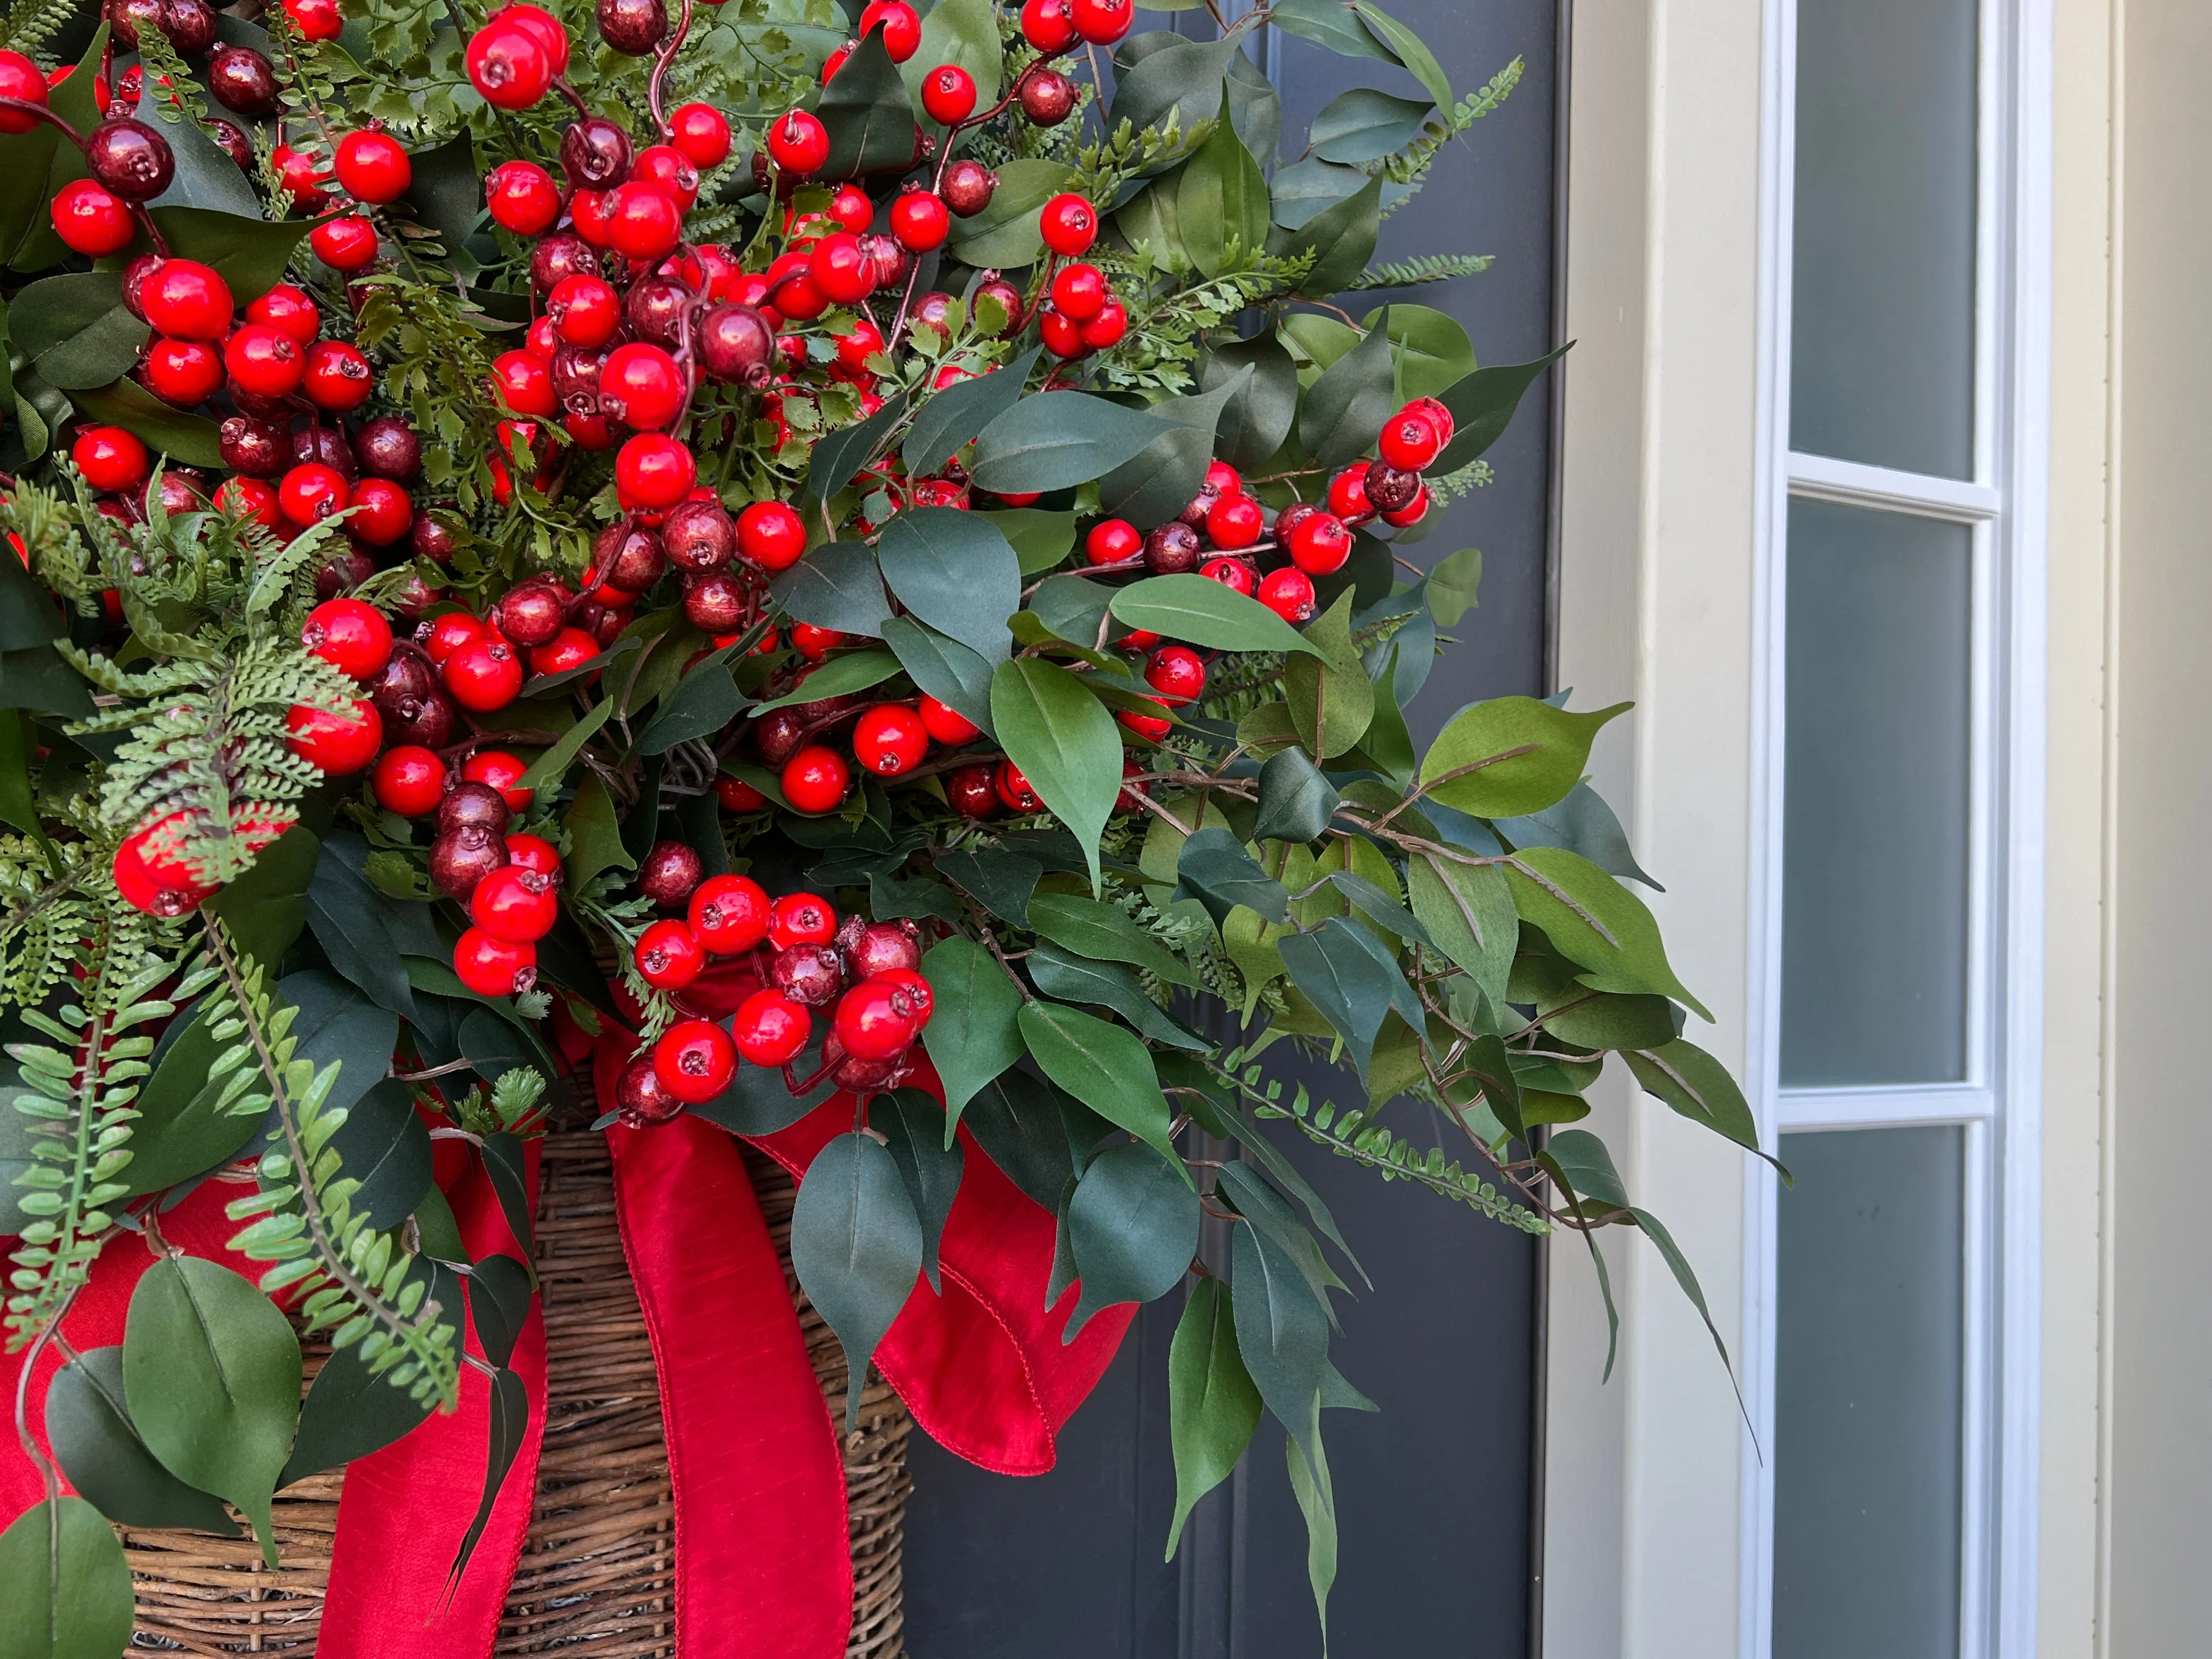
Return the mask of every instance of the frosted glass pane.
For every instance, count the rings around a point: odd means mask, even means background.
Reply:
[[[1789,538],[1782,1081],[1786,1087],[1956,1081],[1966,1076],[1969,842],[1969,677],[1972,533],[1968,526],[1799,499],[1790,503]]]
[[[1775,1447],[1774,1659],[1957,1659],[1962,1490],[1964,1131],[1947,1127],[1785,1134],[1779,1149],[1796,1182],[1780,1194]]]
[[[1799,451],[1923,473],[1964,478],[1972,475],[1977,149],[1977,0],[1798,0],[1791,447]]]

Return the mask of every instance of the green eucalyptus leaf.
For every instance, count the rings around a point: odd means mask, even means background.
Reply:
[[[1518,915],[1540,929],[1558,950],[1584,969],[1577,977],[1593,989],[1631,994],[1649,993],[1672,998],[1709,1020],[1712,1017],[1679,981],[1668,962],[1656,922],[1641,900],[1596,866],[1562,848],[1538,848],[1515,854],[1504,866]]]
[[[884,623],[891,614],[873,550],[863,541],[833,541],[815,548],[771,581],[770,592],[777,605],[794,620],[866,637],[881,637]]]
[[[935,853],[933,860],[937,872],[952,881],[993,914],[1018,927],[1026,927],[1027,909],[1042,872],[1042,863],[1024,854],[993,850],[957,850]]]
[[[194,466],[213,468],[222,465],[219,424],[211,419],[178,410],[159,399],[132,380],[121,379],[105,387],[76,389],[71,398],[81,412],[89,418],[122,427],[143,441],[149,449],[176,462]]]
[[[1272,210],[1267,185],[1260,166],[1238,134],[1231,119],[1229,88],[1224,82],[1218,118],[1212,131],[1180,172],[1175,210],[1184,232],[1184,251],[1200,272],[1209,277],[1219,275],[1232,248],[1247,254],[1265,246]]]
[[[1043,892],[1030,899],[1027,926],[1040,936],[1090,959],[1126,963],[1147,971],[1170,983],[1189,987],[1196,983],[1188,967],[1117,907],[1104,902],[1078,895]]]
[[[1121,791],[1121,747],[1114,719],[1073,673],[1035,658],[1020,658],[1001,664],[992,677],[992,726],[1006,754],[1047,806],[1082,843],[1095,891],[1099,881],[1098,842]]]
[[[818,441],[811,453],[806,489],[817,501],[828,501],[843,489],[872,461],[904,416],[907,398],[902,392],[894,392],[874,414],[850,426],[839,428]]]
[[[1449,108],[1454,104],[1450,84],[1431,49],[1410,29],[1369,0],[1351,0],[1352,8],[1363,23],[1394,58],[1417,76],[1438,106]]]
[[[1285,934],[1276,944],[1293,982],[1344,1041],[1363,1079],[1366,1074],[1374,1042],[1384,1018],[1395,1005],[1419,1030],[1425,1018],[1396,962],[1370,932],[1339,916],[1329,916],[1312,933]]]
[[[1295,421],[1299,393],[1296,364],[1273,331],[1214,348],[1204,361],[1201,387],[1209,392],[1225,384],[1233,386],[1217,424],[1218,453],[1231,465],[1246,469],[1260,467],[1281,448]],[[1249,380],[1239,379],[1248,367],[1253,373]]]
[[[836,1135],[818,1152],[801,1180],[793,1216],[790,1243],[792,1266],[809,1299],[838,1337],[847,1357],[849,1377],[845,1431],[857,1431],[862,1387],[871,1358],[915,1288],[924,1256],[923,1229],[896,1160],[887,1148],[863,1133]]]
[[[1100,478],[1134,456],[1161,434],[1158,422],[1148,414],[1084,392],[1058,390],[1022,398],[991,422],[976,439],[971,476],[979,486],[997,494],[1043,493],[1073,487]]]
[[[753,714],[763,714],[777,708],[868,690],[902,671],[894,653],[871,650],[838,652],[811,671],[792,692],[754,707]]]
[[[70,392],[107,386],[133,368],[151,332],[147,325],[132,316],[123,303],[118,274],[96,270],[47,276],[24,288],[9,301],[9,321],[12,342],[29,357],[29,366],[46,384]]]
[[[1209,1275],[1194,1284],[1171,1342],[1169,1366],[1171,1449],[1176,1477],[1176,1510],[1169,1532],[1165,1559],[1173,1559],[1183,1524],[1197,1501],[1231,1474],[1259,1422],[1262,1402],[1238,1352],[1231,1285]]]
[[[1150,1052],[1139,1039],[1123,1028],[1070,1006],[1033,1001],[1021,1006],[1019,1026],[1030,1054],[1050,1080],[1110,1123],[1140,1138],[1181,1169],[1169,1135],[1174,1115],[1161,1089]]]
[[[984,374],[961,380],[932,395],[921,404],[902,447],[902,458],[910,476],[921,477],[934,473],[1019,398],[1028,377],[1043,349],[1039,345]],[[966,4],[968,0],[946,0],[951,4]]]
[[[994,525],[1015,549],[1024,580],[1055,568],[1072,551],[1074,544],[1076,516],[1073,512],[1029,508],[1004,508],[976,514]]]
[[[979,109],[989,109],[1000,94],[1003,58],[995,10],[990,0],[939,0],[923,15],[920,46],[900,68],[909,94],[919,104],[923,80],[936,67],[950,63],[965,70],[975,83]]]
[[[1502,868],[1462,863],[1443,854],[1423,850],[1413,853],[1407,859],[1407,896],[1412,908],[1439,949],[1476,981],[1494,1004],[1504,1005],[1518,939],[1518,920]]]
[[[131,1642],[134,1617],[134,1585],[120,1540],[103,1515],[81,1497],[63,1496],[53,1510],[43,1499],[17,1516],[0,1537],[0,1659],[115,1659]]]
[[[1268,21],[1288,33],[1320,44],[1343,56],[1356,57],[1393,64],[1401,63],[1395,53],[1363,27],[1347,0],[1278,0],[1270,9]]]
[[[1309,842],[1321,836],[1333,817],[1342,798],[1304,750],[1294,747],[1280,750],[1261,767],[1258,809],[1253,833],[1255,839],[1269,839],[1291,842]]]
[[[1399,399],[1395,393],[1390,337],[1383,329],[1370,329],[1357,346],[1329,366],[1307,391],[1297,423],[1300,444],[1324,466],[1339,467],[1370,449]]]
[[[1063,1342],[1072,1342],[1095,1314],[1114,1304],[1151,1302],[1180,1285],[1196,1254],[1200,1219],[1200,1200],[1179,1161],[1143,1144],[1124,1143],[1099,1152],[1081,1175],[1068,1210],[1069,1239],[1082,1288],[1081,1297],[1063,1333]]]
[[[423,1199],[432,1182],[432,1145],[427,1127],[415,1109],[410,1089],[404,1083],[388,1079],[374,1084],[350,1103],[345,1121],[333,1134],[331,1143],[339,1153],[344,1175],[362,1183],[351,1200],[353,1213],[367,1218],[371,1228],[380,1231],[399,1226]],[[470,1023],[482,1018],[503,1029],[504,1024],[477,1010],[469,1016]]]
[[[1197,896],[1219,926],[1231,909],[1242,904],[1270,922],[1282,923],[1289,920],[1289,897],[1281,883],[1268,876],[1231,830],[1212,826],[1200,828],[1184,841],[1178,854],[1178,892]]]
[[[1521,817],[1538,812],[1563,800],[1583,776],[1595,736],[1602,726],[1632,706],[1625,702],[1589,713],[1572,713],[1530,697],[1510,696],[1474,703],[1448,721],[1422,762],[1422,792],[1450,806],[1481,817]]]
[[[1302,229],[1321,213],[1356,196],[1368,184],[1368,175],[1359,168],[1310,158],[1279,169],[1273,180],[1272,210],[1274,223],[1288,232]]]
[[[1231,56],[1239,49],[1239,40],[1233,35],[1212,41],[1174,43],[1152,52],[1117,79],[1105,123],[1109,131],[1126,119],[1137,130],[1164,125],[1170,111],[1176,112],[1182,130],[1188,135],[1222,108],[1223,85]]]
[[[1465,549],[1448,556],[1431,569],[1423,590],[1431,613],[1438,627],[1454,627],[1468,611],[1477,605],[1483,558],[1479,550]]]
[[[1214,1045],[1180,1027],[1146,995],[1133,973],[1128,968],[1079,957],[1050,944],[1033,945],[1024,962],[1038,992],[1061,1002],[1103,1006],[1121,1014],[1147,1040],[1202,1052],[1209,1051]]]
[[[392,1443],[426,1420],[437,1404],[434,1395],[417,1401],[409,1389],[394,1386],[389,1376],[372,1374],[356,1343],[331,1353],[308,1389],[292,1452],[277,1483],[280,1489],[312,1474],[339,1468]],[[452,1323],[464,1297],[459,1277],[424,1254],[410,1261],[404,1283],[425,1285],[425,1301],[435,1301]]]
[[[1665,890],[1638,865],[1618,817],[1596,791],[1583,780],[1558,805],[1530,816],[1495,819],[1492,826],[1512,847],[1559,846],[1578,854],[1619,878],[1635,880],[1657,892]]]
[[[81,1351],[54,1375],[46,1398],[45,1423],[49,1446],[72,1487],[112,1520],[139,1528],[187,1528],[234,1538],[240,1530],[217,1498],[180,1481],[144,1445],[131,1419],[125,1400],[121,1346]]]
[[[1508,427],[1523,394],[1537,378],[1571,347],[1571,342],[1531,362],[1474,370],[1439,395],[1455,419],[1455,436],[1429,471],[1439,476],[1466,467],[1487,451]]]
[[[1245,383],[1234,377],[1212,389],[1194,396],[1164,398],[1148,411],[1167,428],[1136,455],[1106,474],[1098,483],[1101,510],[1146,531],[1164,523],[1186,508],[1202,487],[1215,455],[1216,432],[1224,404]]]
[[[124,1372],[129,1414],[146,1445],[168,1470],[191,1486],[227,1499],[252,1523],[269,1568],[277,1566],[270,1501],[290,1450],[300,1412],[302,1366],[298,1342],[285,1316],[251,1281],[214,1262],[190,1256],[165,1257],[147,1269],[131,1294],[124,1343]]]
[[[1346,752],[1358,742],[1374,717],[1375,689],[1352,643],[1349,619],[1356,595],[1348,590],[1304,629],[1304,636],[1316,649],[1315,655],[1293,657],[1285,665],[1284,684],[1297,736],[1315,757],[1324,759]]]
[[[1370,88],[1356,87],[1336,96],[1315,116],[1307,135],[1313,154],[1329,162],[1346,164],[1377,161],[1404,148],[1421,135],[1423,126],[1436,110],[1431,102],[1400,98]]]
[[[1113,592],[1109,607],[1115,618],[1129,628],[1146,629],[1206,649],[1237,652],[1271,652],[1324,656],[1324,647],[1301,635],[1278,614],[1255,599],[1202,575],[1182,574],[1145,578]]]
[[[961,261],[977,269],[1022,267],[1036,263],[1043,254],[1038,211],[1052,196],[1079,188],[1079,176],[1064,163],[1039,158],[1016,158],[996,167],[1000,181],[987,207],[967,219],[954,219],[951,250]]]
[[[916,121],[906,86],[884,44],[883,28],[872,28],[847,58],[823,92],[815,112],[829,134],[830,152],[818,176],[837,179],[912,166],[916,155]]]
[[[964,1156],[945,1110],[921,1089],[902,1088],[875,1097],[868,1105],[869,1120],[896,1164],[921,1226],[923,1242],[922,1272],[933,1291],[942,1294],[939,1254],[943,1230],[963,1177]]]
[[[1024,1047],[1018,1024],[1023,994],[993,955],[972,939],[956,934],[933,945],[922,958],[921,971],[931,989],[934,1010],[922,1033],[922,1043],[943,1083],[948,1136],[968,1102],[1022,1056]]]
[[[890,617],[882,625],[882,635],[914,684],[922,691],[952,708],[990,738],[994,735],[991,709],[993,664],[971,648],[906,617]]]
[[[1364,320],[1364,327],[1384,327],[1391,343],[1395,367],[1396,396],[1401,401],[1439,395],[1478,370],[1476,356],[1464,326],[1449,314],[1422,305],[1395,304],[1373,311]]]
[[[972,513],[950,507],[918,506],[902,512],[882,532],[877,549],[884,582],[909,615],[993,661],[1005,658],[1011,647],[1006,619],[1021,605],[1021,578],[1018,556],[997,529]]]
[[[1374,254],[1379,237],[1382,180],[1379,176],[1371,176],[1353,194],[1318,211],[1301,226],[1270,240],[1279,244],[1273,251],[1291,256],[1311,252],[1315,261],[1298,291],[1315,297],[1334,294],[1358,280]]]

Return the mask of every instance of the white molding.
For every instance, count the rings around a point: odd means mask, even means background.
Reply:
[[[1911,473],[1791,451],[1788,457],[1790,495],[1968,523],[1978,523],[1996,518],[2002,503],[2000,490],[1987,484]]]
[[[1828,1091],[1789,1090],[1779,1094],[1775,1109],[1778,1128],[1786,1133],[1824,1130],[1960,1124],[1992,1121],[1997,1116],[1997,1091],[1986,1086],[1962,1085],[1930,1087],[1870,1087]]]

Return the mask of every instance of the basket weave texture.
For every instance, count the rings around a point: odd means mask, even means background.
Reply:
[[[537,1240],[548,1348],[548,1404],[534,1513],[501,1624],[496,1656],[558,1654],[575,1659],[670,1659],[674,1651],[674,1540],[671,1486],[652,1351],[617,1232],[610,1153],[583,1107],[563,1113],[544,1139]],[[273,1514],[283,1566],[268,1572],[252,1539],[226,1540],[185,1531],[121,1529],[138,1597],[135,1648],[210,1656],[313,1653],[328,1576],[343,1476],[336,1472],[301,1481],[277,1496]],[[901,1659],[901,1525],[910,1485],[905,1462],[912,1419],[887,1384],[872,1376],[863,1393],[860,1433],[844,1443],[855,1611],[847,1659]],[[787,1251],[794,1186],[781,1168],[748,1149],[745,1157],[832,1419],[842,1424],[848,1376],[841,1346],[799,1288]]]

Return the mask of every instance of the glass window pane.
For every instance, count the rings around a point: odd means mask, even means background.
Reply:
[[[1955,1659],[1958,1653],[1962,1506],[1964,1130],[1956,1126],[1785,1134],[1780,1151],[1796,1181],[1779,1198],[1773,1659]]]
[[[1972,477],[1977,177],[1977,0],[1798,0],[1791,447],[1796,450],[1895,469],[1961,478]]]
[[[1789,514],[1782,1084],[1797,1087],[1957,1081],[1966,1076],[1972,529],[1963,526],[1808,500],[1792,500]]]

